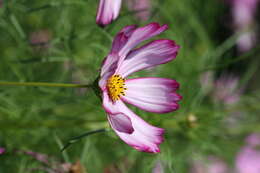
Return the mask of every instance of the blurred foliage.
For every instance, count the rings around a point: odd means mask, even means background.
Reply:
[[[169,30],[157,37],[173,39],[182,47],[179,54],[173,62],[158,67],[154,70],[137,73],[133,76],[157,76],[176,79],[181,85],[179,92],[183,97],[180,109],[175,112],[163,115],[156,115],[131,107],[136,113],[152,124],[166,129],[165,140],[161,147],[161,154],[151,154],[139,152],[128,146],[115,135],[113,131],[91,135],[74,144],[62,154],[59,149],[72,137],[77,136],[85,132],[109,127],[106,117],[99,100],[91,90],[35,87],[0,87],[0,146],[7,148],[7,154],[0,156],[0,172],[14,172],[21,173],[26,172],[30,169],[40,164],[31,158],[14,152],[16,150],[30,150],[55,157],[64,162],[74,163],[79,159],[88,172],[103,172],[111,167],[125,173],[150,172],[158,160],[164,163],[165,172],[175,173],[188,172],[190,164],[197,157],[217,156],[226,161],[232,167],[234,158],[246,135],[250,133],[260,131],[260,122],[259,91],[248,83],[256,73],[259,60],[259,47],[243,55],[236,53],[235,45],[238,35],[232,33],[228,17],[229,6],[221,1],[189,0],[153,0],[153,14],[148,21],[139,21],[124,5],[118,20],[104,29],[97,26],[95,20],[97,1],[89,0],[47,0],[43,1],[13,0],[5,0],[0,10],[0,81],[80,83],[92,83],[98,75],[100,64],[109,51],[114,36],[123,26],[133,24],[144,25],[153,21],[169,25]],[[205,92],[205,87],[200,83],[201,75],[210,70],[215,78],[224,71],[229,71],[233,64],[246,62],[239,71],[240,85],[245,88],[239,102],[232,106],[213,102],[210,92]],[[235,114],[242,114],[232,126],[227,123],[227,119]],[[246,89],[250,85],[251,89]]]

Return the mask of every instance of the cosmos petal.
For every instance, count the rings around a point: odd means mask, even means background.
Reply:
[[[107,113],[109,121],[111,125],[111,126],[118,136],[129,145],[136,149],[140,151],[155,153],[160,152],[159,145],[163,141],[163,137],[164,129],[159,128],[152,126],[151,125],[147,123],[135,114],[129,109],[126,106],[121,100],[119,100],[114,103],[112,103],[109,99],[109,97],[105,91],[103,94],[103,106],[105,109]],[[126,116],[131,120],[132,126],[134,130],[132,133],[126,133],[121,130],[118,130],[115,125],[115,122],[111,123],[110,119],[114,116],[115,116],[119,115],[117,114]]]
[[[120,58],[119,63],[119,65],[123,62],[127,54],[134,48],[143,41],[144,41],[151,38],[152,37],[157,35],[166,30],[168,27],[167,25],[163,25],[161,26],[157,23],[151,23],[143,27],[136,28],[131,34],[123,46],[118,53]]]
[[[114,53],[109,54],[104,60],[103,63],[101,70],[99,83],[99,87],[103,90],[104,90],[106,86],[106,82],[109,78],[111,76],[114,74],[117,68],[117,66],[119,58],[118,54]]]
[[[134,72],[151,67],[161,64],[167,63],[175,58],[176,58],[178,51],[180,47],[174,41],[170,40],[155,40],[141,47],[130,52],[125,59],[117,71],[122,77],[125,77]]]
[[[179,85],[175,80],[163,78],[153,78],[149,77],[151,78],[141,78],[129,79],[125,82],[127,90],[125,92],[125,96],[121,96],[122,100],[128,103],[138,107],[146,111],[158,113],[167,113],[175,110],[178,109],[179,105],[178,106],[178,101],[180,101],[182,97],[175,92],[178,89]]]
[[[123,0],[100,0],[98,9],[96,19],[96,23],[102,27],[108,24],[109,24],[118,17],[121,6],[121,1]]]
[[[124,27],[116,36],[114,40],[113,39],[112,48],[111,52],[118,53],[121,49],[126,44],[128,40],[131,36],[132,34],[136,29],[136,25],[131,25]]]
[[[109,121],[112,127],[118,131],[123,133],[127,133],[129,134],[133,133],[134,129],[133,130],[132,124],[130,118],[126,115],[122,113],[118,113],[116,114],[111,114],[111,116],[108,116]]]

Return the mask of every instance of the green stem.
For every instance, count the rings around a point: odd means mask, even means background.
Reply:
[[[37,82],[0,82],[0,86],[32,86],[53,87],[57,87],[74,88],[83,88],[92,87],[92,85],[80,84],[71,84],[57,83],[53,83]]]

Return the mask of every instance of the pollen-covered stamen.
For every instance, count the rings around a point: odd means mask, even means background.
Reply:
[[[124,97],[126,88],[125,85],[125,79],[123,78],[119,75],[114,75],[110,77],[107,82],[107,86],[108,92],[110,97],[113,102],[119,100],[122,94]]]

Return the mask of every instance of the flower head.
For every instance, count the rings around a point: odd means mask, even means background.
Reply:
[[[201,90],[203,93],[207,93],[211,91],[213,87],[213,83],[214,75],[212,71],[208,71],[203,73],[200,75],[200,77]]]
[[[48,156],[44,154],[40,153],[39,153],[32,151],[28,150],[30,151],[20,151],[27,155],[31,156],[32,157],[38,161],[44,163],[48,165],[49,163]]]
[[[51,47],[50,42],[52,38],[52,33],[48,30],[43,30],[45,29],[37,31],[31,33],[29,39],[30,45],[34,48],[32,49],[36,52],[46,52],[47,49]]]
[[[141,43],[141,42],[161,33],[167,29],[167,25],[160,26],[158,23],[152,23],[139,28],[133,25],[124,27],[117,35],[113,41],[112,48],[110,52],[103,62],[100,75],[99,86],[103,95],[103,106],[107,114],[111,126],[121,139],[136,149],[142,151],[155,153],[160,151],[158,146],[163,140],[163,136],[164,130],[150,125],[139,117],[126,106],[124,102],[134,105],[146,111],[158,113],[167,113],[178,109],[178,102],[182,97],[175,92],[178,89],[179,85],[175,80],[163,78],[150,77],[142,78],[126,79],[130,74],[147,68],[166,63],[172,60],[176,57],[179,47],[174,41],[165,39],[163,40],[156,40],[137,48],[135,47]]]
[[[101,26],[104,26],[109,24],[118,17],[121,6],[121,0],[100,0],[98,9],[96,19],[96,23]]]
[[[238,155],[236,159],[236,169],[238,173],[259,173],[260,171],[260,152],[259,148],[260,144],[260,134],[252,134],[246,139],[247,145],[242,148]]]
[[[152,173],[164,173],[164,166],[162,162],[161,161],[157,161],[155,164],[154,168],[152,169]]]
[[[222,160],[220,158],[213,156],[211,156],[206,159],[200,160],[198,160],[194,161],[190,170],[191,173],[227,173],[229,172],[227,164]]]
[[[0,155],[5,153],[6,149],[5,151],[5,148],[0,147]]]
[[[30,168],[30,172],[41,171],[47,172],[50,173],[81,173],[85,172],[85,168],[84,167],[80,162],[81,161],[76,161],[75,163],[71,163],[67,162],[64,163],[58,160],[55,157],[41,153],[36,152],[29,150],[30,151],[18,150],[17,152],[22,154],[30,156],[36,161],[38,161],[38,163],[41,163],[41,166]]]
[[[239,83],[239,79],[237,77],[230,75],[224,75],[219,78],[219,79],[215,81],[215,87],[212,95],[215,102],[219,102],[224,103],[229,105],[233,105],[239,102],[242,90],[243,89],[238,88]]]
[[[244,52],[249,50],[254,47],[256,43],[256,39],[255,39],[257,36],[253,26],[255,22],[254,19],[256,11],[257,3],[259,3],[259,0],[227,0],[231,2],[232,8],[232,12],[233,22],[235,27],[235,31],[243,33],[238,37],[237,43],[239,51]]]
[[[151,14],[151,0],[129,0],[131,1],[126,1],[127,5],[130,10],[132,10],[136,11],[136,12],[135,16],[139,19],[144,21],[148,20]]]

